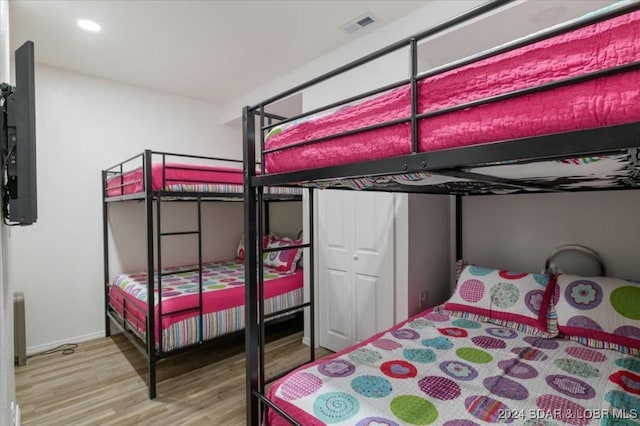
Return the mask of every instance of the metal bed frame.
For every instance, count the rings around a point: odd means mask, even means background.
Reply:
[[[502,162],[528,163],[545,160],[572,158],[596,154],[631,153],[637,156],[640,145],[640,122],[525,138],[430,152],[418,152],[418,140],[420,119],[595,79],[609,75],[640,69],[639,62],[569,78],[426,113],[419,114],[417,84],[422,79],[597,22],[640,9],[640,1],[626,4],[580,21],[568,23],[432,70],[418,75],[418,41],[500,8],[513,0],[493,0],[411,37],[406,38],[283,92],[260,103],[243,109],[243,141],[245,172],[245,242],[246,252],[245,273],[247,289],[246,294],[246,397],[247,425],[257,425],[263,420],[268,409],[272,409],[291,424],[300,424],[266,397],[265,384],[292,372],[297,366],[273,378],[264,379],[264,316],[261,309],[263,280],[258,260],[264,251],[257,241],[265,226],[260,219],[260,210],[264,197],[264,186],[288,184],[309,186],[318,181],[332,181],[336,179],[392,175],[421,172],[465,178],[483,184],[496,184],[533,193],[567,191],[552,185],[531,185],[516,181],[465,171],[464,168]],[[269,115],[264,111],[273,103],[336,76],[403,48],[410,48],[410,78],[288,118],[280,117],[280,123],[290,122],[405,85],[411,86],[411,114],[407,117],[320,138],[303,141],[272,149],[264,149],[265,134],[276,125],[266,121]],[[399,124],[410,123],[411,129],[412,152],[408,155],[356,163],[273,174],[264,173],[264,158],[266,154]],[[369,188],[374,190],[449,194],[455,196],[456,248],[457,259],[462,258],[462,195],[476,195],[472,192],[424,186]],[[309,247],[311,263],[308,306],[311,310],[311,362],[314,358],[313,291],[314,287],[313,260],[313,203],[309,209],[310,234],[304,247]],[[255,164],[258,141],[262,172],[259,176],[248,165]],[[634,181],[618,189],[638,189],[640,184],[636,175]],[[260,138],[256,142],[256,130],[260,132]],[[259,116],[260,127],[256,129],[256,121]],[[312,188],[308,199],[313,200]]]
[[[169,153],[146,150],[143,152],[102,171],[104,284],[105,336],[110,337],[112,321],[148,360],[148,381],[149,399],[156,398],[156,365],[159,360],[199,347],[203,347],[205,342],[203,338],[202,273],[203,258],[202,253],[202,202],[242,202],[245,195],[241,192],[178,192],[166,190],[171,181],[166,175],[166,171],[172,167],[167,164],[167,159],[192,160],[236,165],[241,164],[242,160]],[[122,316],[111,306],[109,292],[110,286],[108,224],[109,203],[130,201],[144,202],[146,231],[146,262],[148,295],[146,312],[142,312],[146,318],[146,335],[141,333],[127,322],[127,313],[133,309],[141,311],[137,306],[123,302]],[[159,333],[158,341],[155,343],[155,327],[166,315],[162,309],[162,298],[157,299],[158,314],[156,319],[154,293],[154,270],[162,271],[163,263],[162,251],[163,239],[186,235],[197,236],[197,267],[191,270],[181,272],[199,272],[198,306],[184,311],[197,311],[199,332],[198,343],[163,352],[163,334]],[[163,202],[195,202],[197,210],[197,229],[173,232],[161,232],[162,219],[161,208]],[[153,190],[152,185],[152,163],[158,158],[163,167],[161,190]],[[274,194],[266,195],[265,200],[270,202],[287,201],[300,201],[302,196],[294,194]],[[139,167],[143,172],[142,181],[124,183],[123,176],[126,172]],[[126,195],[124,188],[126,184],[141,183],[143,191]],[[158,274],[158,291],[162,290],[162,278],[172,273],[168,272]],[[180,170],[198,170],[199,165],[195,164],[192,169],[181,163]],[[205,181],[193,180],[188,183],[198,184],[217,183],[210,180]],[[107,181],[121,179],[117,185],[107,188]],[[107,189],[120,191],[120,195],[107,195]],[[268,207],[265,207],[265,218],[268,224]],[[239,168],[235,173],[242,174],[243,170]],[[154,203],[156,207],[155,218],[153,209]],[[171,315],[177,314],[174,310]]]

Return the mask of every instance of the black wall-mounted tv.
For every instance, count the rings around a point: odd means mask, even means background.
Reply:
[[[4,222],[9,225],[29,225],[35,223],[37,219],[36,145],[35,115],[34,54],[34,45],[32,41],[28,41],[15,51],[15,69],[16,85],[12,86],[6,83],[0,84],[1,93],[0,136],[0,151],[2,158],[2,210]]]

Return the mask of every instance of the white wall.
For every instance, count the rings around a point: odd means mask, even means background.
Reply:
[[[241,158],[240,130],[219,125],[217,108],[206,103],[41,66],[36,68],[38,193],[39,218],[34,226],[10,229],[8,239],[9,280],[14,290],[25,292],[27,339],[28,352],[49,348],[59,343],[101,336],[104,329],[103,301],[102,226],[100,171],[140,152],[145,148],[175,152]],[[115,217],[124,218],[113,231],[114,242],[122,249],[121,259],[128,266],[144,265],[139,248],[144,246],[144,235],[142,205],[110,206]],[[213,254],[230,255],[242,232],[242,207],[238,205],[223,207],[224,234],[219,245],[226,252]]]
[[[282,236],[286,236],[290,238],[296,238],[299,232],[303,230],[303,224],[302,220],[303,216],[303,206],[304,202],[299,202],[274,202],[269,204],[270,228],[270,232]]]
[[[221,118],[226,123],[237,119],[243,106],[252,105],[301,83],[386,46],[400,39],[410,36],[484,2],[480,0],[452,0],[446,2],[446,8],[435,2],[431,2],[407,15],[358,38],[342,47],[320,57],[304,66],[294,70],[253,91],[224,107]],[[338,85],[347,92],[343,93],[343,97],[356,93],[358,89],[375,87],[375,82],[385,82],[409,76],[403,71],[408,69],[408,61],[401,58],[404,53],[397,53],[401,66],[400,71],[389,72],[389,58],[360,69],[352,75],[341,78]],[[335,98],[335,93],[330,92],[335,85],[328,84],[325,89],[314,89],[318,91],[327,91],[316,96],[323,96],[322,100]],[[317,106],[321,99],[314,101],[305,100],[305,109],[312,105]],[[391,65],[395,70],[397,65]]]
[[[603,192],[468,197],[463,199],[463,257],[467,260],[480,265],[498,268],[507,268],[517,271],[539,271],[543,269],[546,257],[558,246],[566,244],[578,244],[586,246],[598,252],[604,261],[608,276],[623,278],[640,279],[639,247],[640,229],[637,213],[640,209],[640,191],[609,191]]]
[[[13,333],[13,291],[11,283],[7,278],[7,263],[5,258],[7,241],[5,225],[0,225],[0,425],[13,425],[11,405],[15,398],[15,387]],[[10,82],[10,62],[11,57],[9,35],[9,8],[7,0],[0,0],[0,82]]]
[[[449,195],[409,194],[409,216],[408,220],[409,238],[408,261],[409,266],[408,287],[408,313],[410,317],[420,312],[421,293],[426,290],[427,294],[426,306],[434,306],[446,301],[450,295],[448,284],[450,280],[450,228],[449,224],[450,216]]]
[[[451,258],[450,253],[450,197],[445,195],[419,194],[395,194],[395,224],[396,288],[395,317],[396,323],[414,315],[424,309],[421,305],[421,293],[426,292],[426,307],[434,306],[443,302],[449,297],[450,267]]]

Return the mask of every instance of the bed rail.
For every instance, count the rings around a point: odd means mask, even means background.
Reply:
[[[192,177],[190,172],[197,172],[202,171],[204,167],[224,167],[225,175],[236,174],[240,182],[242,173],[241,160],[207,156],[183,154],[146,150],[144,152],[127,159],[104,170],[103,184],[106,191],[106,200],[110,202],[144,198],[146,190],[152,183],[152,179],[146,179],[145,170],[155,164],[159,166],[161,175],[157,187],[152,190],[155,196],[177,197],[185,199],[191,199],[197,197],[205,197],[210,198],[223,196],[232,199],[240,199],[239,190],[232,193],[225,191],[216,191],[208,185],[225,185],[229,183],[222,179],[213,179],[209,176],[205,177],[200,176]],[[172,172],[188,172],[182,176],[172,177]],[[184,183],[187,188],[194,187],[191,191],[177,186]],[[237,183],[239,189],[242,183]]]

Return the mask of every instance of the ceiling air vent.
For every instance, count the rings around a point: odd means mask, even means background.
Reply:
[[[377,19],[372,13],[368,12],[356,18],[339,27],[342,31],[348,34],[352,34],[360,30],[377,22]]]

